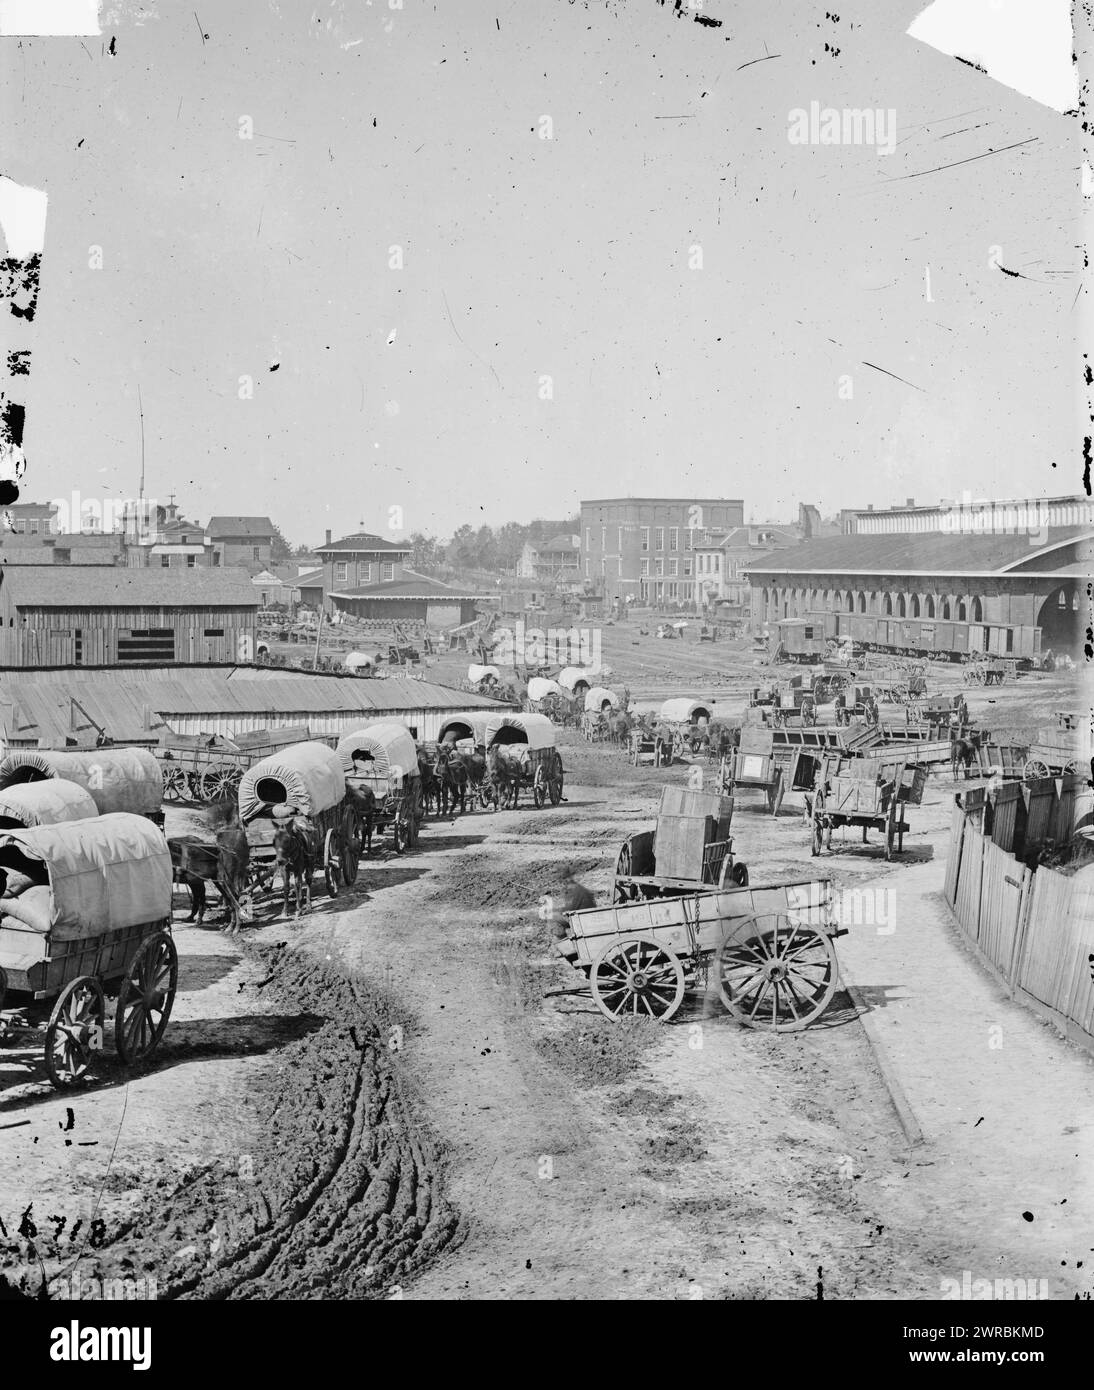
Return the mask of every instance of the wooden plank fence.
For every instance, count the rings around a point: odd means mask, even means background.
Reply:
[[[1094,819],[1094,794],[1079,776],[1043,780],[1023,789],[1019,784],[1006,784],[992,797],[975,788],[955,799],[944,893],[964,934],[998,973],[1013,996],[1048,1018],[1074,1042],[1094,1052],[1094,862],[1073,872],[1062,872],[1042,864],[1030,868],[1015,855],[1023,852],[1031,864],[1033,853],[1051,841],[1060,846]]]

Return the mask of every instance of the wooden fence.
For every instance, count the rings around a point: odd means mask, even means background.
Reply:
[[[1008,783],[991,799],[979,788],[955,799],[944,893],[964,934],[999,975],[1012,994],[1049,1019],[1072,1040],[1094,1052],[1094,861],[1070,873],[1036,863],[1039,851],[1050,846],[1066,844],[1080,827],[1089,826],[1094,818],[1094,792],[1079,776],[1037,782],[1027,789]]]

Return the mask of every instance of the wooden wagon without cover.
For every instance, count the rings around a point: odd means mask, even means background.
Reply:
[[[164,797],[168,800],[187,798],[198,801],[215,802],[236,797],[244,772],[257,761],[298,743],[308,741],[331,742],[330,738],[313,740],[306,726],[296,726],[277,730],[261,730],[232,736],[199,734],[195,735],[169,734],[155,752],[161,767],[164,783]]]
[[[832,850],[832,830],[849,826],[861,828],[863,845],[868,843],[867,831],[871,829],[884,833],[884,855],[886,860],[903,851],[903,835],[911,829],[902,816],[905,804],[920,804],[928,773],[926,765],[912,765],[901,759],[854,759],[841,763],[837,760],[826,759],[816,779],[816,789],[807,803],[807,816],[811,825],[811,852],[815,857],[822,849]]]
[[[733,841],[729,833],[733,809],[733,799],[722,794],[669,786],[662,791],[656,827],[627,837],[617,856],[613,885],[613,899],[616,903],[663,896],[673,896],[690,889],[748,884],[748,871],[744,863],[735,863],[732,851]]]
[[[0,760],[0,792],[25,784],[58,779],[77,784],[88,792],[99,814],[126,812],[145,816],[159,826],[163,825],[163,779],[156,758],[146,749],[121,747],[79,751],[57,750],[15,750]]]
[[[735,796],[739,790],[753,790],[762,792],[771,815],[777,815],[785,793],[785,787],[782,761],[776,756],[773,731],[769,728],[747,727],[741,730],[740,746],[723,760],[721,775],[722,787]]]
[[[678,1011],[688,989],[716,990],[725,1008],[742,1024],[783,1032],[801,1030],[822,1014],[838,988],[839,974],[833,939],[846,933],[833,922],[829,879],[784,884],[695,891],[568,913],[566,939],[557,943],[560,953],[585,975],[597,1007],[611,1020],[640,1017],[666,1022]]]
[[[114,1045],[123,1062],[133,1065],[146,1060],[159,1043],[168,1022],[177,986],[177,954],[170,932],[172,861],[162,833],[144,816],[112,812],[101,816],[0,834],[0,867],[6,882],[0,904],[0,1034],[17,1041],[23,1028],[45,1028],[45,1061],[51,1082],[59,1088],[83,1082],[104,1040],[107,997],[114,999]]]
[[[238,793],[239,814],[248,840],[250,884],[256,892],[270,885],[276,869],[275,834],[295,816],[305,816],[319,833],[322,841],[321,865],[329,897],[337,897],[340,883],[350,886],[356,881],[362,846],[361,822],[353,797],[347,790],[342,758],[324,743],[305,741],[254,764],[243,776]]]
[[[1030,781],[1075,773],[1089,765],[1094,750],[1088,723],[1085,738],[1082,731],[1083,725],[1078,716],[1067,712],[1057,712],[1055,727],[1041,728],[1029,749],[1023,772],[1024,779]]]
[[[348,786],[370,792],[374,798],[373,832],[390,835],[392,850],[397,854],[417,844],[423,813],[417,748],[407,729],[401,723],[381,722],[365,726],[341,738],[335,751],[340,758]]]

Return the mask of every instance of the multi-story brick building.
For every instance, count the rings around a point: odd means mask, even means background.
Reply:
[[[206,528],[207,536],[212,545],[215,564],[228,567],[244,567],[253,575],[269,569],[273,559],[272,553],[274,526],[267,516],[216,516],[211,518]]]
[[[694,539],[707,528],[727,529],[743,524],[744,503],[739,499],[711,498],[615,498],[581,502],[580,575],[587,583],[599,588],[607,605],[621,607],[629,602],[655,605],[694,601],[695,575]]]

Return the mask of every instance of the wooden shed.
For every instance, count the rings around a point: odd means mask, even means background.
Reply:
[[[200,566],[191,569],[121,568],[99,566],[20,565],[0,567],[0,668],[158,665],[246,662],[254,658],[258,596],[248,574],[243,570]]]

